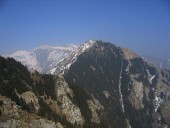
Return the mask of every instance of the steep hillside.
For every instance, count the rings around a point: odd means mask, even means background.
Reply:
[[[14,127],[22,126],[23,127],[34,127],[32,126],[44,128],[49,127],[60,128],[64,127],[73,128],[78,127],[76,128],[83,127],[101,127],[105,124],[102,123],[98,124],[94,123],[89,120],[93,113],[92,109],[97,111],[98,107],[93,101],[94,101],[99,105],[97,100],[92,97],[88,92],[81,87],[71,87],[65,82],[64,77],[60,75],[56,76],[48,75],[42,75],[35,71],[29,72],[25,66],[11,58],[6,58],[0,57],[0,127],[4,128],[8,128],[9,126]],[[93,117],[94,122],[99,120],[98,116]],[[93,105],[88,105],[87,101],[92,104]]]
[[[40,74],[35,71],[29,72],[26,67],[19,62],[17,62],[13,59],[0,57],[0,126],[7,128],[9,125],[14,126],[19,122],[23,126],[31,127],[34,121],[37,122],[37,127],[44,127],[48,127],[67,128],[166,128],[170,127],[170,71],[158,69],[148,64],[136,54],[126,49],[118,47],[110,43],[99,41],[94,41],[90,40],[81,45],[75,51],[70,54],[54,68],[55,75]],[[13,113],[18,112],[18,116],[8,116],[9,112]],[[31,113],[30,122],[25,122],[27,119],[29,114]],[[4,109],[6,105],[11,109]],[[24,112],[26,116],[21,116]],[[43,121],[46,124],[42,124]]]
[[[55,91],[57,91],[54,76],[50,75],[41,75],[37,72],[35,71],[31,73],[27,70],[27,68],[20,63],[11,58],[6,59],[2,57],[0,57],[0,104],[1,102],[0,109],[0,126],[6,128],[8,128],[10,125],[14,127],[18,127],[18,125],[20,125],[24,127],[31,127],[35,125],[38,125],[34,127],[42,127],[44,128],[49,127],[53,127],[62,128],[61,124],[65,124],[62,126],[67,126],[69,128],[70,124],[66,119],[62,112],[61,114],[53,112],[53,110],[50,106],[53,102],[51,101],[56,101],[56,109],[58,108],[56,98],[57,100],[57,95]],[[31,121],[24,121],[28,119]],[[48,120],[52,120],[53,121],[48,121]]]
[[[156,127],[167,126],[169,123],[169,111],[168,107],[170,102],[169,97],[170,95],[169,90],[170,92],[169,76],[167,71],[163,70],[159,70],[149,65],[145,62],[138,56],[132,52],[126,49],[122,49],[113,45],[109,43],[105,43],[101,41],[95,41],[91,46],[87,48],[84,52],[76,57],[76,61],[70,65],[70,68],[66,70],[64,76],[67,82],[71,86],[76,87],[80,86],[84,88],[89,91],[94,98],[96,98],[103,107],[103,111],[98,113],[100,113],[100,118],[107,122],[109,127],[131,127],[135,128]],[[69,61],[64,63],[71,63]]]

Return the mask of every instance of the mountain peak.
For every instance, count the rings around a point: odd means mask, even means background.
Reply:
[[[69,69],[72,64],[76,61],[78,56],[83,53],[88,49],[93,46],[93,44],[97,41],[91,40],[85,42],[81,45],[77,48],[77,49],[70,53],[70,55],[58,64],[57,67],[54,68],[50,70],[51,75],[52,74],[55,74],[57,71],[57,75],[59,73],[64,73],[65,70]]]
[[[102,54],[103,56],[108,50],[107,54],[110,51],[115,51],[112,49],[116,48],[114,49],[118,48],[114,45],[110,43],[99,40],[90,40],[83,43],[83,44],[78,47],[75,51],[71,52],[71,54],[62,61],[55,67],[57,68],[52,69],[50,72],[53,74],[60,74],[60,73],[64,74],[65,72],[65,71],[69,70],[71,65],[75,63],[77,61],[79,61],[78,58],[83,55],[85,54],[89,54],[89,56],[98,56],[98,54]]]
[[[91,47],[92,45],[93,47],[93,44],[97,41],[93,40],[90,40],[83,43],[83,44],[78,47],[77,51],[81,52],[82,53],[87,49]]]

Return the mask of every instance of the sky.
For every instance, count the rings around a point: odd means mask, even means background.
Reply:
[[[163,59],[170,58],[170,0],[0,0],[0,54],[9,53],[20,49],[31,50],[38,46],[47,44],[52,45],[59,45],[76,44],[78,45],[90,39],[107,41],[119,46],[127,48],[135,52],[140,55],[147,55]]]

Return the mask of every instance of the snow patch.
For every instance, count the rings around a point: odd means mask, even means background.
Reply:
[[[150,79],[150,83],[152,84],[153,79],[157,76],[155,75],[153,75]]]
[[[55,67],[59,70],[55,73],[57,74],[62,73],[62,74],[66,71],[64,70],[68,70],[72,64],[76,62],[77,58],[77,56],[78,56],[83,53],[88,49],[91,47],[92,47],[92,45],[96,42],[92,40],[88,40],[90,41],[86,42],[78,47],[78,48],[71,53],[69,54],[70,55],[58,64],[58,67]],[[64,65],[63,67],[61,66]],[[61,67],[63,68],[60,68]]]
[[[151,75],[149,70],[147,69],[146,69],[149,76]]]
[[[121,89],[122,83],[121,82],[122,76],[123,62],[122,60],[121,72],[120,70],[119,84],[119,88],[120,100],[121,105],[123,113],[125,110],[124,109],[124,105],[122,92]]]
[[[56,69],[57,68],[54,68],[50,70],[50,73],[53,74],[55,73]]]
[[[150,71],[148,70],[150,69],[146,69],[147,71],[147,73],[150,79],[149,78],[149,82],[152,84],[154,79],[158,73],[154,74],[156,75],[151,75]]]
[[[128,75],[129,71],[129,67],[127,66],[126,70],[125,70],[127,73]]]
[[[155,108],[154,109],[156,113],[158,109],[163,102],[165,100],[161,99],[161,96],[160,98],[159,94],[156,89],[154,89],[155,93],[154,91],[155,95],[155,100],[154,98],[155,104]]]

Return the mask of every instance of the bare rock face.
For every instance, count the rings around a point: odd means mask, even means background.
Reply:
[[[64,80],[63,76],[59,75],[61,76],[57,76],[55,86],[55,94],[57,98],[58,99],[52,99],[51,97],[47,98],[44,98],[48,96],[42,96],[42,97],[45,102],[50,108],[53,112],[54,113],[61,116],[61,117],[65,117],[67,121],[73,125],[76,125],[81,126],[85,123],[84,118],[82,115],[78,106],[74,104],[72,98],[73,100],[74,94],[72,90]]]
[[[28,128],[29,127],[25,124],[27,123],[22,122],[21,120],[10,119],[5,122],[1,122],[0,125],[1,128],[9,128],[12,127],[10,128],[24,127]]]
[[[22,127],[27,128],[63,128],[59,126],[59,127],[56,126],[55,123],[55,122],[45,120],[45,119],[34,120],[32,121],[28,124],[23,121],[24,120],[8,119],[10,120],[6,120],[8,121],[0,124],[1,128],[10,128],[8,127],[13,128]]]
[[[60,124],[62,123],[57,122],[56,124],[56,128],[62,128],[64,127]]]
[[[122,48],[122,50],[124,54],[124,58],[129,59],[127,60],[133,59],[138,57],[140,57],[131,51],[125,48]]]
[[[104,109],[104,108],[98,100],[93,97],[93,99],[92,100],[88,100],[87,102],[89,107],[91,111],[92,116],[91,121],[92,122],[96,123],[100,123],[100,119],[98,113],[96,112],[98,112]]]
[[[144,108],[143,100],[144,94],[144,87],[143,83],[135,81],[134,79],[133,81],[133,85],[130,91],[131,91],[130,96],[129,94],[129,99],[131,102],[132,106],[136,108],[136,109],[140,109]]]
[[[9,118],[14,118],[12,117],[16,118],[20,118],[19,110],[20,110],[19,106],[16,105],[14,101],[13,103],[10,99],[0,95],[0,111],[1,115],[0,113],[0,119],[1,121],[5,121]]]
[[[56,90],[57,100],[60,104],[60,111],[66,118],[70,123],[75,124],[75,123],[81,125],[85,124],[84,123],[84,120],[79,108],[74,104],[72,102],[70,98],[73,98],[74,94],[72,90],[71,90],[66,82],[61,80],[61,77],[60,80],[57,81],[56,86]]]
[[[35,120],[31,122],[30,127],[35,128],[56,128],[55,122],[50,121],[43,119],[38,119],[40,120]]]
[[[161,111],[161,113],[163,117],[168,124],[170,124],[170,113],[169,115],[170,111],[170,86],[169,86],[170,84],[168,80],[165,79],[168,78],[170,80],[169,78],[168,71],[165,70],[158,74],[158,78],[157,83],[158,83],[156,88],[154,89],[155,93],[155,110],[156,112]]]
[[[29,91],[22,93],[21,97],[26,103],[27,104],[33,105],[33,109],[35,110],[33,110],[36,114],[38,112],[40,107],[38,101],[38,99],[33,92]]]
[[[16,89],[15,88],[15,93],[17,96],[21,101],[20,102],[22,101],[24,104],[24,105],[28,107],[29,111],[33,112],[34,113],[38,113],[38,112],[40,108],[39,102],[37,97],[32,91],[28,91],[24,92],[21,94],[18,93]]]
[[[12,101],[8,98],[0,95],[0,127],[3,128],[15,128],[19,127],[26,128],[62,128],[62,126],[59,122],[57,123],[48,120],[38,116],[34,114],[32,114],[22,110],[21,109],[16,103]]]

